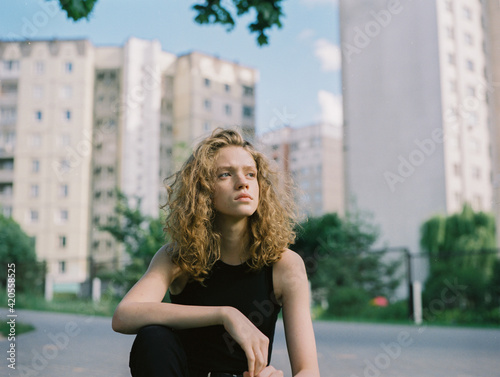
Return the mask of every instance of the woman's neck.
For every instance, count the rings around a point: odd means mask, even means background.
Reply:
[[[248,259],[248,245],[249,241],[248,226],[248,218],[244,218],[239,220],[228,218],[220,218],[216,220],[217,227],[221,235],[221,257],[222,261],[228,264],[237,265],[242,263]]]

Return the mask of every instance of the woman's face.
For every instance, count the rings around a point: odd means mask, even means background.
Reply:
[[[214,195],[214,206],[218,214],[234,217],[249,217],[256,211],[259,201],[259,188],[256,163],[251,154],[242,147],[234,146],[228,146],[221,149],[216,156],[215,162],[216,166],[215,188]]]

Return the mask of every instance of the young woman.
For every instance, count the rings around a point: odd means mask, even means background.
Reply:
[[[319,371],[313,329],[309,309],[308,283],[303,261],[299,255],[287,248],[294,239],[291,196],[278,181],[264,156],[258,152],[234,130],[218,130],[202,141],[168,187],[169,197],[166,207],[168,215],[165,227],[171,242],[157,252],[145,274],[125,296],[114,313],[112,324],[115,331],[127,334],[137,334],[130,356],[130,366],[133,377],[143,376],[224,377],[228,376],[261,377],[283,377],[283,372],[269,365],[277,315],[282,310],[288,351],[293,375],[299,377],[319,377]],[[171,303],[162,302],[167,291],[170,293]]]

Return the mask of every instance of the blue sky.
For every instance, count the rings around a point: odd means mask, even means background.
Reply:
[[[36,0],[25,1],[13,0],[2,0],[0,15],[0,39],[7,40],[23,38],[33,39],[58,38],[88,38],[94,45],[123,45],[129,37],[160,40],[164,51],[180,54],[195,50],[205,52],[255,68],[260,72],[260,80],[257,87],[256,123],[258,133],[281,127],[286,121],[296,128],[324,120],[337,121],[341,115],[340,96],[340,62],[337,0],[284,0],[283,5],[285,16],[282,29],[273,29],[270,33],[270,45],[258,48],[255,37],[246,29],[251,17],[239,18],[237,27],[228,34],[222,26],[201,26],[192,21],[196,13],[190,8],[197,1],[175,0],[100,0],[88,20],[74,22],[67,19],[64,12],[55,7],[56,1]]]

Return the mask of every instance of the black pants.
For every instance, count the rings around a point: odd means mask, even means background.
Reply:
[[[163,326],[153,325],[141,328],[136,337],[131,350],[129,366],[133,377],[197,377],[193,371],[189,371],[186,354],[178,337],[171,329]]]

